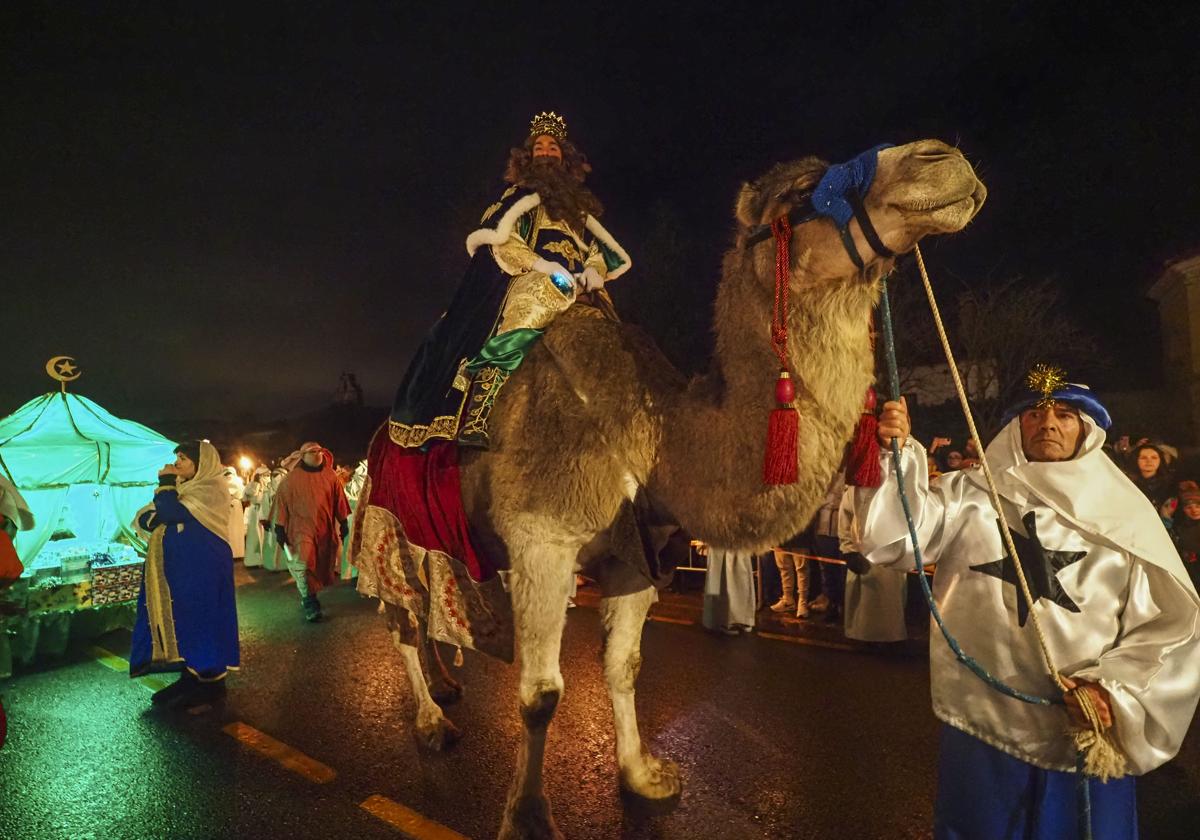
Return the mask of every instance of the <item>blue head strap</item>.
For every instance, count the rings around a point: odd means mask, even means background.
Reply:
[[[861,272],[865,266],[848,228],[850,218],[858,218],[860,228],[871,247],[881,256],[890,257],[896,255],[882,243],[867,214],[863,201],[876,175],[878,152],[889,147],[893,144],[881,144],[844,163],[832,165],[828,168],[811,195],[811,209],[798,207],[788,214],[788,223],[793,227],[823,216],[834,222],[849,257]],[[771,237],[772,225],[757,225],[749,231],[744,241],[747,248]]]
[[[845,228],[854,214],[851,196],[861,200],[867,194],[876,174],[878,152],[892,145],[881,144],[858,155],[847,162],[830,166],[812,193],[811,201],[813,209],[818,215],[828,217],[840,228]]]

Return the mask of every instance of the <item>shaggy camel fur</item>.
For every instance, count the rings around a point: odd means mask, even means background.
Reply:
[[[462,453],[463,502],[482,549],[511,563],[510,587],[521,667],[519,697],[524,733],[500,831],[501,838],[559,838],[541,780],[547,729],[565,687],[558,661],[566,605],[575,569],[605,562],[608,529],[637,491],[643,490],[688,532],[720,548],[761,552],[800,531],[822,500],[857,420],[874,371],[867,327],[882,277],[895,261],[874,254],[854,221],[850,227],[867,269],[855,270],[833,225],[824,219],[800,225],[793,230],[788,351],[800,418],[799,484],[767,487],[761,477],[765,430],[779,364],[768,343],[774,284],[774,241],[744,246],[746,228],[776,219],[806,200],[828,165],[809,157],[775,167],[742,190],[735,206],[739,238],[724,260],[715,310],[715,371],[688,383],[636,329],[596,317],[585,307],[574,307],[558,318],[509,382],[491,417],[491,450]],[[907,252],[925,235],[959,231],[981,207],[986,191],[961,153],[939,141],[926,140],[882,151],[865,205],[884,243],[897,253]],[[625,790],[648,800],[670,801],[682,791],[678,767],[649,753],[638,732],[634,699],[643,622],[656,594],[647,580],[631,584],[628,575],[602,599],[604,669],[613,706],[620,783]],[[437,748],[457,735],[426,687],[427,650],[400,645],[418,703],[418,729],[427,744]]]

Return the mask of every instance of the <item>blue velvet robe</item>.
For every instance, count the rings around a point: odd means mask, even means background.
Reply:
[[[166,525],[163,541],[164,572],[170,591],[179,652],[184,661],[170,664],[154,663],[144,581],[139,597],[130,655],[130,675],[135,677],[154,672],[189,670],[204,680],[214,680],[223,677],[228,669],[237,667],[240,663],[232,553],[227,541],[203,526],[179,500],[173,488],[155,493],[153,519],[143,525]]]

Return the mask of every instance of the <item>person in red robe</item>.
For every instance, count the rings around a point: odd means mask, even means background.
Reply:
[[[336,580],[339,566],[341,543],[347,532],[350,508],[341,484],[334,470],[332,454],[318,443],[308,442],[301,447],[299,461],[280,484],[273,503],[273,519],[278,540],[285,548],[288,568],[295,581],[300,594],[305,619],[311,622],[320,621],[323,616],[316,593]]]

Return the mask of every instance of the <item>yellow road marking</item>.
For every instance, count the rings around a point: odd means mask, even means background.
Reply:
[[[674,618],[654,615],[648,616],[649,620],[682,625],[693,625],[695,622],[691,620]]]
[[[361,808],[377,818],[385,822],[416,840],[469,840],[465,836],[421,815],[401,804],[380,795],[373,795],[360,804]]]
[[[224,731],[249,748],[277,762],[286,768],[311,781],[318,783],[327,783],[336,777],[335,770],[243,722],[233,722],[224,727]]]
[[[787,635],[764,632],[757,632],[758,637],[797,644],[840,650],[849,651],[856,651],[860,650],[858,647],[848,644],[811,639]]]
[[[127,660],[114,654],[107,650],[98,646],[90,646],[89,651],[96,661],[113,671],[128,674],[129,665]],[[169,682],[158,677],[147,676],[135,679],[139,684],[153,691],[157,691],[168,686]]]

